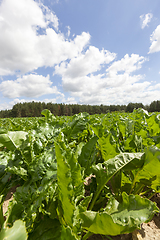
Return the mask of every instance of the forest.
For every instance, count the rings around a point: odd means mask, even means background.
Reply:
[[[40,117],[41,115],[42,110],[46,109],[50,110],[53,115],[58,116],[71,116],[75,114],[77,114],[81,112],[86,112],[90,114],[90,115],[97,114],[104,114],[108,112],[113,112],[117,111],[122,112],[132,112],[134,108],[135,109],[142,108],[148,111],[149,112],[160,112],[160,100],[156,100],[158,101],[154,101],[149,105],[144,105],[141,103],[130,103],[127,105],[108,105],[110,106],[104,105],[86,105],[74,104],[54,103],[48,102],[50,103],[40,102],[33,102],[35,101],[30,102],[18,103],[14,105],[12,109],[8,110],[1,110],[0,113],[0,118],[14,118],[19,117],[17,118],[26,117]]]

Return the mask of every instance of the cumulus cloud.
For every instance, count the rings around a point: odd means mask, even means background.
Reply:
[[[45,20],[46,20],[46,24],[48,25],[52,24],[50,25],[53,26],[58,32],[59,21],[57,16],[46,6],[40,2],[39,6],[40,6],[44,14]]]
[[[56,86],[52,86],[52,82],[50,81],[49,76],[45,77],[41,75],[29,74],[31,75],[25,75],[22,77],[21,77],[14,81],[12,80],[4,81],[0,84],[0,88],[2,92],[4,97],[11,98],[26,97],[30,98],[35,97],[35,98],[46,94],[58,94],[63,95],[58,91]]]
[[[151,13],[146,13],[148,14],[144,14],[140,16],[141,22],[141,28],[143,29],[148,26],[148,24],[151,20],[153,16],[153,14]]]
[[[101,85],[103,85],[103,74],[97,74],[97,71],[99,71],[105,66],[114,60],[116,56],[116,54],[103,49],[101,51],[97,48],[93,46],[90,46],[87,51],[83,54],[81,53],[78,57],[74,58],[71,59],[70,62],[63,62],[55,67],[55,74],[58,74],[62,76],[62,81],[63,89],[68,92],[69,92],[75,97],[76,97],[82,98],[83,94],[85,96],[89,94],[93,94],[91,95],[97,94],[97,92]],[[93,74],[96,73],[96,75]]]
[[[67,91],[74,92],[79,92],[81,91],[85,93],[85,91],[89,93],[90,92],[94,93],[100,90],[99,88],[108,88],[122,86],[127,83],[131,84],[137,82],[144,77],[140,75],[130,75],[135,71],[141,68],[142,64],[146,59],[136,54],[132,54],[131,57],[127,54],[121,60],[113,62],[110,67],[107,68],[105,74],[92,74],[101,68],[101,63],[106,64],[110,62],[115,58],[115,54],[108,52],[107,51],[105,56],[103,51],[98,53],[102,56],[96,59],[96,53],[95,56],[95,62],[91,53],[90,58],[85,59],[85,56],[72,60],[68,64],[62,63],[59,68],[57,65],[55,72],[62,75],[63,86]],[[88,55],[87,51],[86,53],[87,57]]]
[[[143,104],[150,104],[152,100],[157,100],[160,93],[158,90],[152,91],[149,90],[148,87],[151,84],[148,82],[140,82],[138,83],[131,84],[127,83],[125,85],[114,87],[106,88],[102,88],[94,89],[95,91],[84,93],[81,92],[80,101],[80,103],[85,104],[102,104],[107,105],[118,104],[122,105],[125,104],[125,105],[130,102],[143,102]]]
[[[154,90],[160,90],[160,82],[159,84],[152,85],[147,89],[151,91]]]
[[[38,98],[44,95],[52,94],[51,98],[45,96],[44,102],[59,102],[70,103],[93,104],[126,104],[129,102],[139,102],[148,103],[159,98],[160,93],[159,84],[155,85],[155,89],[149,82],[144,81],[144,76],[137,72],[142,66],[147,59],[137,54],[126,55],[121,59],[116,61],[116,54],[104,49],[100,49],[90,45],[90,41],[91,35],[87,32],[83,32],[79,35],[75,35],[69,38],[71,29],[67,26],[67,34],[61,33],[59,29],[59,19],[49,8],[42,4],[42,1],[27,0],[2,0],[0,3],[0,31],[4,34],[0,34],[0,76],[14,75],[21,76],[16,78],[16,80],[5,80],[0,83],[0,90],[3,96],[12,100],[5,106],[10,106],[18,102],[31,101],[28,99],[39,101]],[[52,82],[49,75],[45,76],[32,73],[41,67],[52,67],[55,76],[57,74],[61,76],[62,80],[61,86],[66,93],[67,97],[57,89]],[[151,42],[150,53],[160,51],[160,24],[155,30],[151,36]],[[152,18],[152,14],[141,15],[142,24],[142,28],[146,27]],[[4,109],[3,103],[1,103],[0,108]]]
[[[84,104],[115,104],[125,104],[128,102],[142,102],[141,97],[144,96],[144,102],[148,103],[148,99],[151,94],[148,88],[151,84],[148,82],[143,80],[144,76],[139,74],[135,74],[142,66],[142,65],[147,59],[137,54],[131,54],[130,57],[127,53],[121,60],[115,61],[106,69],[106,73],[101,73],[97,74],[97,70],[101,70],[101,66],[106,67],[106,64],[110,63],[115,57],[115,55],[109,52],[105,55],[103,51],[99,51],[100,56],[96,62],[91,53],[90,57],[90,61],[86,58],[85,54],[81,55],[77,58],[73,59],[68,63],[63,63],[59,66],[57,66],[55,72],[62,75],[62,80],[63,88],[73,96],[79,98],[79,103]],[[88,51],[92,52],[92,48],[89,48]],[[146,91],[148,95],[143,95]],[[85,68],[87,63],[88,63],[87,68]],[[88,56],[87,50],[86,54]]]
[[[67,41],[62,34],[58,34],[52,29],[47,29],[46,31],[46,35],[43,35],[39,37],[39,41],[37,45],[38,50],[40,55],[43,60],[42,61],[42,66],[48,66],[52,67],[56,64],[58,64],[61,62],[79,55],[87,44],[89,43],[90,38],[90,34],[88,33],[83,32],[81,35],[77,35],[74,39],[73,41]]]
[[[149,51],[149,53],[159,52],[160,50],[160,25],[158,25],[154,32],[152,34],[150,38],[151,44]]]
[[[43,66],[53,66],[65,60],[70,59],[78,55],[85,47],[89,43],[90,37],[89,33],[84,32],[80,35],[78,35],[72,40],[67,40],[61,32],[56,32],[58,29],[58,20],[57,16],[46,7],[42,4],[36,2],[32,0],[2,0],[0,7],[0,32],[4,32],[0,36],[0,75],[4,75],[13,74],[20,71],[23,74],[37,69]],[[55,29],[54,31],[53,26]]]
[[[68,63],[63,62],[60,66],[56,66],[55,69],[55,73],[63,75],[65,75],[65,77],[71,78],[73,79],[78,77],[82,77],[94,72],[96,72],[101,69],[102,65],[107,64],[114,60],[116,56],[116,54],[103,49],[103,50],[100,51],[99,49],[93,46],[90,46],[88,50],[83,54],[81,54],[77,57],[76,58],[72,58],[70,62]]]
[[[127,53],[122,59],[113,63],[106,71],[109,72],[116,74],[120,72],[124,72],[130,74],[130,73],[135,71],[141,68],[143,63],[147,60],[147,59],[142,56],[140,56],[137,54],[131,54],[131,58]]]

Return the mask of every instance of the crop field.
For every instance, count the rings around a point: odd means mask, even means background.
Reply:
[[[159,209],[154,201],[149,200],[160,191],[160,113],[149,113],[143,109],[138,109],[130,113],[116,112],[98,115],[90,115],[86,113],[81,113],[70,117],[66,116],[61,117],[55,116],[48,110],[43,110],[41,118],[20,118],[0,119],[0,239],[17,240],[85,240],[94,234],[99,234],[110,239],[120,234],[130,233],[139,228],[142,223],[151,221],[154,215],[159,213]],[[13,187],[17,187],[12,200],[9,204],[7,212],[3,214],[3,204],[9,191]]]

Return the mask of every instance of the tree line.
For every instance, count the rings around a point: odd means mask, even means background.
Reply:
[[[42,116],[41,114],[42,110],[47,109],[51,111],[55,116],[71,116],[75,114],[77,114],[81,112],[86,112],[90,114],[90,115],[103,113],[104,114],[108,112],[121,111],[127,112],[131,112],[135,109],[139,108],[143,108],[150,112],[160,112],[160,101],[156,100],[158,101],[154,101],[149,105],[144,105],[141,103],[130,103],[127,105],[109,105],[111,106],[103,105],[90,105],[70,104],[55,103],[33,102],[35,101],[30,102],[18,103],[14,105],[12,109],[8,110],[1,110],[0,113],[0,118],[4,118],[29,117],[38,117]]]

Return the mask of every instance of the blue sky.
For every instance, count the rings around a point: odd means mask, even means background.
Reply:
[[[126,104],[133,102],[148,104],[155,100],[160,100],[160,0],[129,0],[43,0],[0,0],[0,106],[0,110],[11,109],[14,104],[21,102],[37,101],[57,103],[76,104],[100,104],[107,105],[116,104]]]

